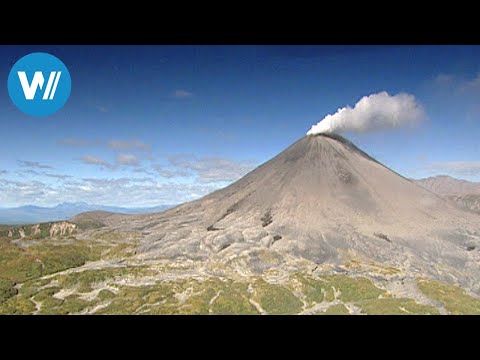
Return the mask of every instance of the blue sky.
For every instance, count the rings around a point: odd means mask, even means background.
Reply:
[[[358,134],[348,133],[343,134],[377,159],[405,176],[419,178],[439,174],[445,174],[480,182],[480,46],[319,46],[315,47],[299,46],[0,46],[0,77],[4,85],[0,89],[0,207],[34,204],[48,206],[67,201],[83,201],[106,205],[129,206],[150,206],[194,199],[233,181],[255,166],[269,159],[302,136],[323,117],[346,105],[353,106],[363,96],[385,91],[392,95],[402,92],[412,94],[425,110],[428,118],[413,129],[397,129]],[[47,52],[60,58],[69,69],[72,80],[72,93],[65,107],[52,116],[38,118],[23,114],[10,102],[6,85],[11,66],[22,56],[37,51]]]

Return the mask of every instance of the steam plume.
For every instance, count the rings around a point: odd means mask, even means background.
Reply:
[[[307,135],[313,135],[321,133],[335,133],[345,131],[363,132],[382,129],[413,125],[422,120],[425,116],[423,109],[413,95],[402,93],[392,96],[385,92],[365,96],[357,102],[353,108],[348,106],[338,109],[336,113],[325,116],[320,122],[315,125],[308,131]]]

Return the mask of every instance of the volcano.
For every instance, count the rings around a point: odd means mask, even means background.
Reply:
[[[480,276],[480,217],[456,207],[439,196],[393,171],[373,158],[341,136],[328,134],[303,137],[275,157],[255,169],[239,180],[198,200],[184,204],[158,214],[126,216],[120,215],[102,215],[101,221],[108,227],[121,231],[135,231],[141,234],[138,257],[204,260],[213,258],[226,259],[264,249],[286,259],[292,257],[320,264],[340,264],[353,258],[370,260],[394,265],[419,274],[426,273],[435,277],[461,282],[476,290],[480,288],[477,280]]]

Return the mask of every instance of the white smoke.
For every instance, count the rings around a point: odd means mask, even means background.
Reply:
[[[422,106],[418,103],[413,95],[402,93],[392,96],[384,91],[379,93],[365,96],[357,102],[353,108],[348,106],[337,110],[335,114],[326,116],[309,130],[307,135],[313,135],[323,133],[335,133],[343,131],[348,131],[363,132],[382,129],[413,125],[422,120],[425,116]]]

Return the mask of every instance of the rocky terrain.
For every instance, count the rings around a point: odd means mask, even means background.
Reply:
[[[2,237],[0,253],[0,313],[69,314],[437,314],[461,314],[480,313],[480,215],[465,211],[429,190],[387,168],[342,137],[318,135],[304,137],[275,157],[231,185],[194,202],[187,203],[161,213],[145,215],[118,215],[106,212],[85,213],[70,219],[76,227],[73,234],[42,239]]]
[[[0,226],[0,237],[2,237],[14,240],[23,239],[40,239],[62,237],[74,234],[77,229],[77,225],[73,223],[65,221],[60,222],[53,222],[30,225],[16,226]]]

